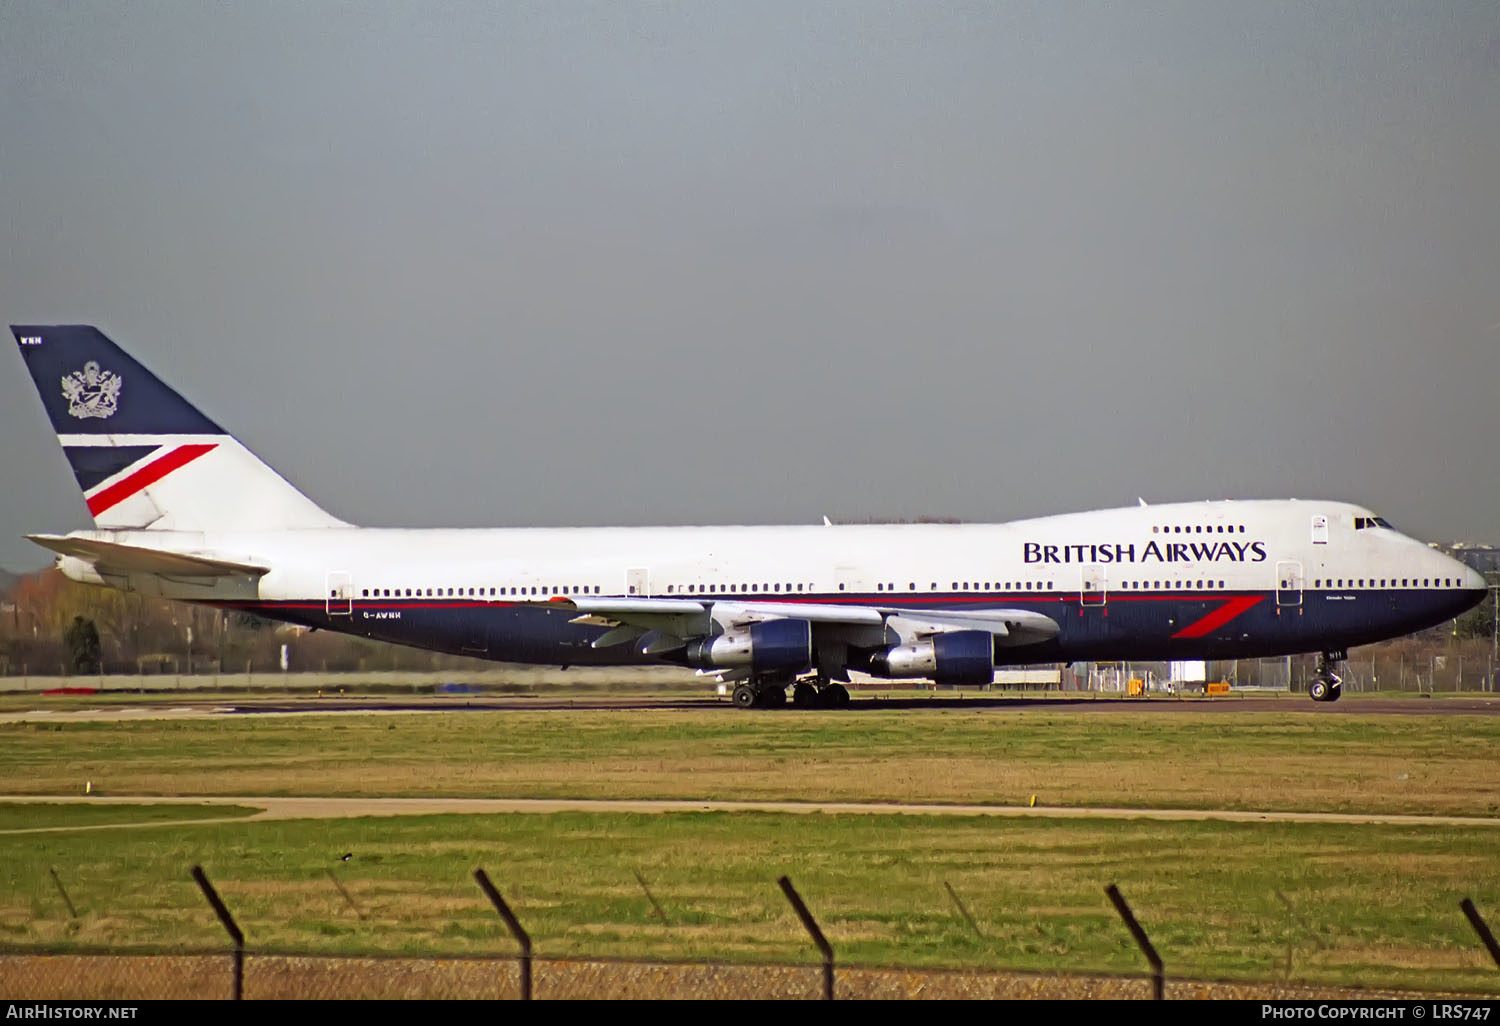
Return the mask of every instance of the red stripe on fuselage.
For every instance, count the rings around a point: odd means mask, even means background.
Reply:
[[[1265,595],[1248,595],[1231,598],[1217,609],[1174,634],[1172,638],[1199,638],[1231,621],[1264,600]]]
[[[135,472],[87,498],[87,505],[91,514],[96,516],[152,485],[169,474],[217,447],[217,443],[195,443],[181,446],[144,466]]]

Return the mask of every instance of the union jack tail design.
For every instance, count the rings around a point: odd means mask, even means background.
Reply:
[[[99,529],[222,532],[343,526],[94,327],[85,325],[13,326],[12,331],[91,514]]]

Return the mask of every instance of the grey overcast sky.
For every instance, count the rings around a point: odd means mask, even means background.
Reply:
[[[779,522],[929,515],[994,520],[1147,501],[1295,496],[1356,500],[1426,539],[1500,539],[1500,3],[1477,2],[851,3],[524,3],[10,2],[0,5],[0,314],[6,323],[94,322],[336,515],[369,525],[468,526]],[[21,534],[89,527],[88,517],[17,354],[0,361],[0,565],[28,569],[48,562]]]

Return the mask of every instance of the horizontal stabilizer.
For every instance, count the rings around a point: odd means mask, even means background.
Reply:
[[[270,571],[269,567],[208,556],[66,536],[48,535],[27,535],[28,539],[58,554],[77,558],[91,564],[99,571],[118,574],[147,573],[178,577],[262,576]]]

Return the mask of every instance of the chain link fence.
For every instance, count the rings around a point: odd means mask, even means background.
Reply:
[[[778,881],[825,960],[817,965],[698,963],[533,958],[530,938],[481,868],[473,873],[518,941],[519,956],[347,956],[245,950],[243,934],[200,866],[192,872],[236,947],[220,952],[0,950],[0,1000],[23,1001],[454,999],[848,999],[1185,998],[1281,1000],[1465,997],[1273,982],[1167,981],[1156,949],[1113,883],[1105,891],[1153,969],[1149,977],[834,966],[834,951],[788,878]],[[1498,967],[1500,945],[1474,903],[1465,898],[1460,907]]]
[[[1270,982],[1166,981],[1161,957],[1120,891],[1111,883],[1105,891],[1152,970],[1148,977],[835,966],[835,951],[787,876],[777,881],[824,961],[816,965],[649,962],[636,960],[534,958],[530,936],[481,868],[472,874],[514,936],[519,950],[515,956],[391,956],[296,953],[249,949],[233,915],[199,865],[191,873],[234,946],[221,951],[62,951],[0,947],[0,1001],[457,999],[700,999],[1080,998],[1349,999],[1437,997],[1442,995]],[[1500,945],[1474,903],[1466,898],[1459,906],[1498,968]],[[58,880],[58,889],[72,912],[72,904]]]

